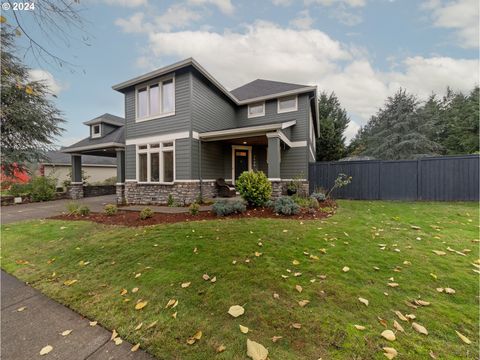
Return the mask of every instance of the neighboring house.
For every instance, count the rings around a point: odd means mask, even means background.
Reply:
[[[71,156],[60,151],[50,151],[46,154],[47,160],[41,162],[36,170],[36,175],[51,176],[57,180],[57,187],[64,187],[64,182],[71,179]],[[116,160],[113,158],[98,156],[85,155],[83,158],[83,162],[82,169],[87,182],[91,184],[99,183],[116,176]]]
[[[115,85],[113,89],[125,94],[125,125],[109,123],[106,115],[84,123],[90,126],[90,137],[63,150],[63,152],[72,154],[73,184],[79,187],[73,190],[73,196],[81,196],[81,190],[79,172],[81,168],[81,154],[117,156],[117,193],[120,202],[124,198],[127,203],[165,203],[170,194],[177,201],[187,203],[195,201],[199,195],[213,198],[216,194],[215,179],[222,178],[233,184],[243,171],[255,170],[265,172],[272,183],[275,197],[284,192],[286,183],[294,178],[302,179],[308,187],[308,163],[315,161],[315,141],[319,133],[316,86],[301,85],[258,79],[231,91],[227,90],[193,59],[185,60]]]

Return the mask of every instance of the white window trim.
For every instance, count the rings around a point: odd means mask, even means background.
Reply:
[[[277,113],[284,113],[296,111],[298,110],[298,95],[296,95],[294,96],[288,96],[280,98],[277,99]],[[280,108],[280,102],[284,99],[292,98],[293,97],[295,98],[295,105],[293,108],[281,109]]]
[[[252,146],[236,145],[232,145],[232,184],[235,184],[235,150],[248,150],[248,171],[252,171]]]
[[[261,102],[259,102],[248,104],[247,109],[247,117],[250,118],[254,118],[258,117],[265,116],[265,101]],[[256,106],[260,105],[261,103],[263,107],[263,112],[258,114],[250,114],[250,107],[252,106]]]
[[[175,140],[165,140],[159,143],[160,146],[156,148],[151,148],[152,143],[142,143],[136,145],[136,177],[135,181],[140,184],[150,184],[169,185],[173,185],[176,181],[176,153],[175,149],[176,147]],[[164,152],[173,152],[173,181],[167,182],[163,181],[164,177],[163,157]],[[159,153],[159,166],[160,168],[159,181],[150,181],[151,177],[151,153]],[[139,154],[143,153],[147,153],[147,181],[140,181],[139,172]],[[173,143],[173,146],[164,147],[164,143],[169,143],[169,142]],[[147,146],[147,149],[140,149],[140,146]],[[158,144],[158,141],[152,144],[154,145]]]
[[[135,87],[135,121],[138,122],[146,121],[175,115],[176,105],[176,101],[175,94],[176,90],[175,79],[175,75],[171,76],[165,77],[158,80],[142,84]],[[150,106],[150,97],[149,88],[153,85],[159,85],[159,97],[160,113],[155,115],[150,115],[143,117],[139,117],[138,112],[139,109],[138,104],[138,95],[139,89],[147,88],[147,109],[149,112]],[[168,80],[172,80],[173,90],[173,111],[166,113],[162,113],[163,107],[163,98],[163,82],[170,81]]]
[[[99,138],[103,135],[101,134],[102,132],[102,128],[101,124],[93,124],[95,125],[91,125],[91,138]],[[95,134],[94,129],[97,125],[99,129],[99,133]]]

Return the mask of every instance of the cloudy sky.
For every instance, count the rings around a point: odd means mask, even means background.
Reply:
[[[189,0],[169,1],[147,0],[82,0],[86,31],[91,35],[88,46],[73,40],[68,48],[60,46],[53,48],[56,53],[78,65],[75,71],[66,68],[42,67],[27,57],[34,79],[46,78],[58,96],[57,102],[67,121],[66,131],[59,144],[69,144],[88,135],[88,129],[81,123],[106,112],[124,116],[123,97],[111,89],[112,85],[151,70],[192,56],[230,90],[257,78],[317,85],[320,91],[335,92],[353,120],[346,134],[349,139],[384,102],[385,98],[402,87],[424,99],[431,93],[444,93],[447,86],[467,92],[479,82],[479,0],[260,0],[252,1],[218,0]]]

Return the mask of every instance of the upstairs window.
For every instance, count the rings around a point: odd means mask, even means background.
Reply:
[[[175,109],[174,78],[169,79],[136,88],[136,115],[137,121],[147,120],[159,117],[174,115]]]
[[[96,124],[91,126],[91,137],[93,138],[97,138],[101,137],[101,126],[100,124]]]
[[[298,107],[298,100],[297,96],[290,96],[286,97],[280,98],[277,101],[278,106],[277,107],[277,112],[280,113],[295,111],[297,111]]]
[[[266,115],[265,114],[265,102],[260,102],[258,103],[253,103],[248,105],[248,118],[252,118],[262,116]]]

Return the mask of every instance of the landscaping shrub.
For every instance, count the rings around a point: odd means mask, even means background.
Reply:
[[[319,202],[322,202],[326,200],[326,196],[325,193],[319,192],[313,192],[310,196],[310,197],[315,199]]]
[[[114,204],[108,204],[104,206],[104,211],[107,216],[112,216],[118,213],[118,207]]]
[[[140,212],[139,217],[141,220],[145,220],[149,218],[153,217],[154,212],[150,208],[146,207],[148,208],[145,208]]]
[[[90,214],[90,210],[88,206],[84,205],[83,205],[78,208],[78,213],[82,216],[86,216]]]
[[[236,189],[238,190],[243,199],[247,200],[247,203],[253,206],[263,206],[267,200],[271,197],[272,191],[272,187],[270,182],[265,174],[261,171],[257,172],[249,171],[251,172],[243,172],[239,177],[235,184]]]
[[[219,200],[214,203],[212,207],[212,211],[218,216],[225,216],[234,213],[242,213],[246,211],[246,207],[244,203],[241,201],[237,200],[231,201],[223,200]]]
[[[16,197],[21,196],[27,196],[30,194],[31,190],[31,185],[28,183],[12,183],[8,191],[9,194]]]
[[[167,206],[172,207],[176,206],[175,201],[172,195],[170,194],[169,193],[167,200]]]
[[[36,177],[31,180],[31,197],[32,201],[48,201],[54,199],[56,190],[56,180],[48,177],[40,176],[41,177]]]
[[[311,209],[318,209],[320,206],[318,200],[314,198],[309,198],[308,201],[308,208]]]
[[[296,203],[290,197],[284,196],[275,200],[274,205],[274,211],[279,214],[288,215],[292,215],[297,214],[300,210],[300,206]]]
[[[264,205],[267,208],[273,209],[274,207],[274,201],[270,199],[271,200],[266,201]]]
[[[189,206],[189,210],[190,214],[195,216],[196,215],[200,212],[200,205],[198,203],[194,202]]]
[[[297,194],[295,194],[290,197],[296,204],[303,208],[309,207],[310,199],[306,197],[301,196]]]
[[[68,215],[74,216],[72,215],[78,215],[79,213],[79,204],[75,202],[69,202],[66,207]]]

